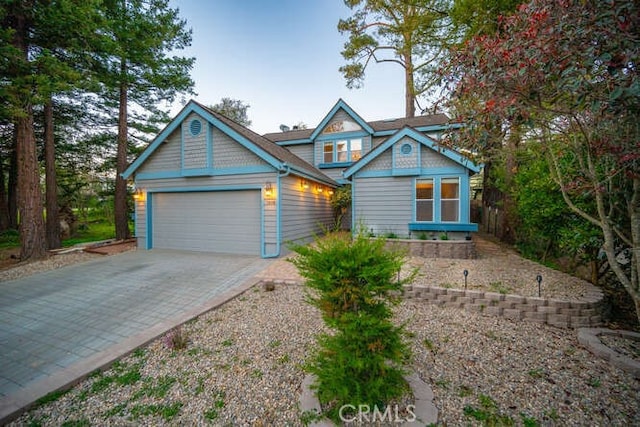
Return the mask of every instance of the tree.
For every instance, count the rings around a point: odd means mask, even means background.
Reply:
[[[245,103],[240,100],[224,97],[220,102],[210,107],[214,111],[246,127],[250,126],[252,122],[248,118],[247,111],[250,107],[250,105]]]
[[[168,120],[166,112],[158,107],[161,102],[172,103],[178,94],[191,92],[194,84],[189,74],[195,59],[171,55],[191,44],[191,31],[185,29],[186,21],[179,19],[178,10],[170,8],[167,0],[104,0],[104,12],[108,21],[108,32],[113,43],[106,45],[97,62],[98,80],[103,83],[102,95],[118,106],[116,170],[114,207],[116,239],[130,238],[128,211],[128,199],[127,184],[121,175],[127,167],[130,124],[135,129],[151,130],[147,126]],[[138,118],[138,125],[129,122]]]
[[[454,78],[458,97],[479,97],[485,103],[469,121],[470,136],[489,116],[508,120],[516,118],[526,125],[528,136],[541,141],[553,177],[559,187],[564,201],[571,210],[600,230],[604,249],[610,267],[633,300],[640,320],[640,142],[640,83],[638,67],[640,59],[640,5],[634,1],[534,0],[518,8],[517,13],[503,20],[498,36],[473,38],[457,52],[456,62],[465,71]],[[467,138],[468,146],[476,144],[472,138]]]
[[[500,209],[504,214],[500,216],[501,224],[497,227],[499,236],[503,241],[514,243],[517,239],[516,232],[518,220],[515,203],[511,190],[514,185],[514,176],[517,170],[516,158],[522,132],[520,120],[505,120],[501,117],[491,116],[482,123],[483,133],[483,143],[481,149],[476,151],[483,157],[483,195],[482,200],[485,210],[493,208]],[[452,38],[454,47],[478,36],[494,36],[499,32],[498,24],[506,16],[516,11],[522,0],[454,0],[450,12],[452,24]],[[482,100],[465,97],[464,102],[456,102],[453,106],[458,114],[473,113]],[[458,68],[456,72],[463,74],[467,70]]]
[[[33,105],[41,104],[55,92],[73,85],[77,78],[74,69],[54,55],[46,41],[58,34],[65,34],[68,40],[81,39],[93,30],[92,24],[96,7],[93,1],[62,0],[54,2],[34,0],[28,1],[13,0],[4,2],[0,9],[0,18],[3,24],[0,33],[0,49],[5,60],[0,64],[3,77],[0,93],[3,103],[3,115],[13,121],[14,125],[17,174],[17,206],[20,218],[19,227],[21,242],[21,259],[37,259],[46,256],[46,245],[41,188],[34,130]]]
[[[446,0],[345,0],[345,4],[355,12],[346,20],[341,19],[338,24],[338,29],[341,34],[348,34],[349,38],[341,54],[348,63],[340,68],[349,88],[357,88],[362,85],[367,67],[372,63],[396,63],[404,69],[405,77],[405,117],[414,117],[418,96],[424,94],[436,84],[437,61],[444,48],[443,42],[444,30],[447,24]]]

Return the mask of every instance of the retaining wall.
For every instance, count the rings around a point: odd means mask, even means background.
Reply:
[[[427,258],[444,258],[467,259],[475,259],[477,255],[475,243],[473,240],[431,240],[397,239],[387,239],[387,246],[392,247],[401,247],[406,248],[411,256],[417,256]]]
[[[603,293],[595,287],[591,287],[583,297],[574,301],[523,296],[471,290],[452,289],[427,286],[409,285],[404,288],[402,295],[407,299],[415,299],[440,306],[462,308],[488,315],[499,316],[517,320],[521,320],[564,328],[594,327],[602,325]]]

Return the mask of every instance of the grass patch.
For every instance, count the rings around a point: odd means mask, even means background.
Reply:
[[[180,411],[183,405],[183,402],[175,402],[169,405],[161,404],[137,405],[131,408],[131,415],[134,420],[144,416],[161,416],[164,420],[169,421],[175,417]]]
[[[225,339],[221,344],[222,346],[227,347],[232,346],[233,344],[233,340],[229,339]]]
[[[59,390],[51,392],[44,396],[40,398],[36,401],[36,406],[40,406],[56,401],[70,391],[69,389],[65,390]]]
[[[500,414],[498,407],[494,400],[490,397],[483,394],[480,394],[478,398],[480,407],[475,407],[470,405],[464,406],[464,414],[468,417],[472,418],[478,421],[483,425],[490,426],[513,426],[515,423],[513,419],[506,415]]]
[[[502,294],[507,294],[512,291],[512,289],[501,282],[493,282],[489,284],[489,291],[494,292],[496,292]]]
[[[132,400],[137,400],[143,397],[160,398],[164,398],[177,380],[175,378],[168,376],[161,376],[156,379],[155,384],[152,378],[145,378],[145,385],[132,396]]]

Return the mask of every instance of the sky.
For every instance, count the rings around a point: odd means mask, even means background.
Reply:
[[[338,69],[345,62],[340,53],[348,37],[337,32],[337,24],[340,18],[347,19],[352,13],[341,0],[171,0],[169,5],[179,9],[181,18],[187,20],[187,27],[192,29],[192,46],[184,51],[183,55],[196,57],[191,76],[195,83],[195,100],[206,105],[214,105],[224,97],[238,99],[249,105],[248,116],[252,122],[251,129],[261,134],[278,131],[281,124],[292,126],[301,122],[311,128],[316,127],[340,97],[367,121],[404,117],[403,69],[397,64],[373,64],[368,68],[363,88],[348,89],[344,78]],[[174,112],[178,112],[182,105],[174,105]]]

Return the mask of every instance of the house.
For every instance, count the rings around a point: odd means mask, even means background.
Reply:
[[[333,192],[339,185],[352,184],[352,227],[362,224],[376,235],[391,233],[401,236],[411,236],[417,233],[468,233],[477,230],[477,225],[469,222],[469,176],[479,171],[479,167],[459,153],[438,144],[441,134],[452,126],[444,114],[370,122],[366,121],[340,99],[315,128],[289,130],[284,126],[282,132],[260,135],[194,101],[190,101],[123,174],[125,179],[133,177],[136,190],[135,204],[136,232],[140,249],[164,248],[234,253],[276,257],[286,252],[286,243],[307,241],[334,222],[330,200]]]

